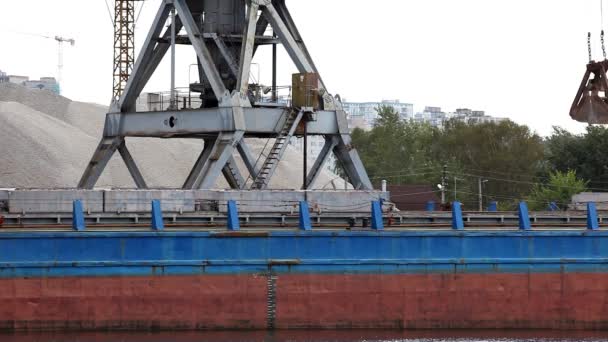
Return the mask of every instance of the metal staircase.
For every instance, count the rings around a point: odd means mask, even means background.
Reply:
[[[291,108],[281,131],[277,137],[273,146],[269,152],[263,165],[255,178],[251,187],[252,190],[262,190],[267,188],[270,180],[285,152],[290,140],[303,117],[304,113],[302,110],[297,111]]]

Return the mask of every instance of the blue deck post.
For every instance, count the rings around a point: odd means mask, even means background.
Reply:
[[[308,203],[305,201],[300,201],[299,208],[299,228],[302,230],[308,231],[312,230],[312,226],[310,216]]]
[[[152,210],[152,219],[151,226],[152,224],[152,229],[157,230],[163,230],[164,228],[163,216],[161,208],[161,202],[158,200],[154,200],[151,202]]]
[[[240,224],[238,210],[237,206],[236,201],[233,200],[229,200],[227,210],[228,208],[228,222],[227,222],[229,230],[236,231],[240,230]]]
[[[548,208],[549,211],[559,211],[560,209],[556,202],[550,202]]]
[[[599,222],[597,210],[596,205],[594,202],[590,202],[588,203],[587,204],[587,228],[591,230],[599,230]]]
[[[452,228],[456,230],[462,230],[465,228],[464,225],[462,210],[462,206],[460,202],[453,202],[452,205]]]
[[[372,210],[372,229],[377,230],[384,230],[383,217],[381,203],[380,201],[372,201],[371,212]]]
[[[530,220],[529,216],[528,207],[526,202],[520,202],[518,206],[519,228],[522,230],[530,230],[532,229]]]
[[[491,203],[490,201],[488,208],[488,212],[497,212],[498,210],[498,203],[496,201],[492,201]]]
[[[431,212],[435,211],[435,202],[433,201],[428,201],[426,204],[426,210],[427,212]]]
[[[74,200],[73,203],[72,224],[72,228],[78,231],[82,231],[86,230],[86,226],[84,218],[83,208],[82,201],[80,200]]]

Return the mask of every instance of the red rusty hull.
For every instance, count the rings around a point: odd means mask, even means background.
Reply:
[[[277,275],[275,284],[276,312],[269,316],[268,293],[268,277],[264,275],[218,275],[119,277],[75,277],[26,279],[22,278],[0,279],[0,328],[7,330],[56,330],[241,329],[266,329],[271,322],[277,328],[401,328],[410,329],[443,328],[592,329],[608,329],[608,273],[530,273],[526,274],[425,274],[385,275],[381,274],[337,275],[315,274]]]
[[[185,276],[111,277],[15,279],[0,279],[0,320],[3,328],[10,330],[88,330],[101,329],[134,330],[163,329],[214,329],[231,328],[242,329],[263,328],[266,324],[266,278],[247,275],[233,276]]]

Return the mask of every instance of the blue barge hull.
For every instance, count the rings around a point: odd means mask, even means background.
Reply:
[[[170,231],[160,232],[42,232],[0,233],[0,277],[31,276],[59,276],[154,275],[161,271],[166,275],[198,274],[271,273],[412,273],[531,272],[608,272],[608,231],[447,231],[381,231],[377,232],[321,231],[308,232],[296,231],[185,232]]]

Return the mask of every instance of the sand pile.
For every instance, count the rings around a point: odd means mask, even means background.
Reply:
[[[101,137],[107,107],[93,104],[76,102],[44,90],[32,90],[15,84],[1,84],[0,89],[0,187],[39,188],[67,188],[76,186]],[[149,186],[155,188],[180,188],[203,147],[202,141],[187,139],[175,139],[167,140],[134,138],[126,141]],[[276,189],[294,189],[300,187],[302,176],[302,159],[299,153],[290,148],[273,177],[270,187]],[[98,182],[97,187],[114,187],[131,188],[135,185],[117,152]],[[317,188],[331,188],[331,183],[337,176],[329,172],[323,172],[316,184]],[[255,140],[248,141],[256,156],[261,152],[266,140]],[[216,188],[228,188],[222,176]],[[242,173],[246,174],[242,161],[237,157]],[[341,189],[340,181],[334,181]]]

